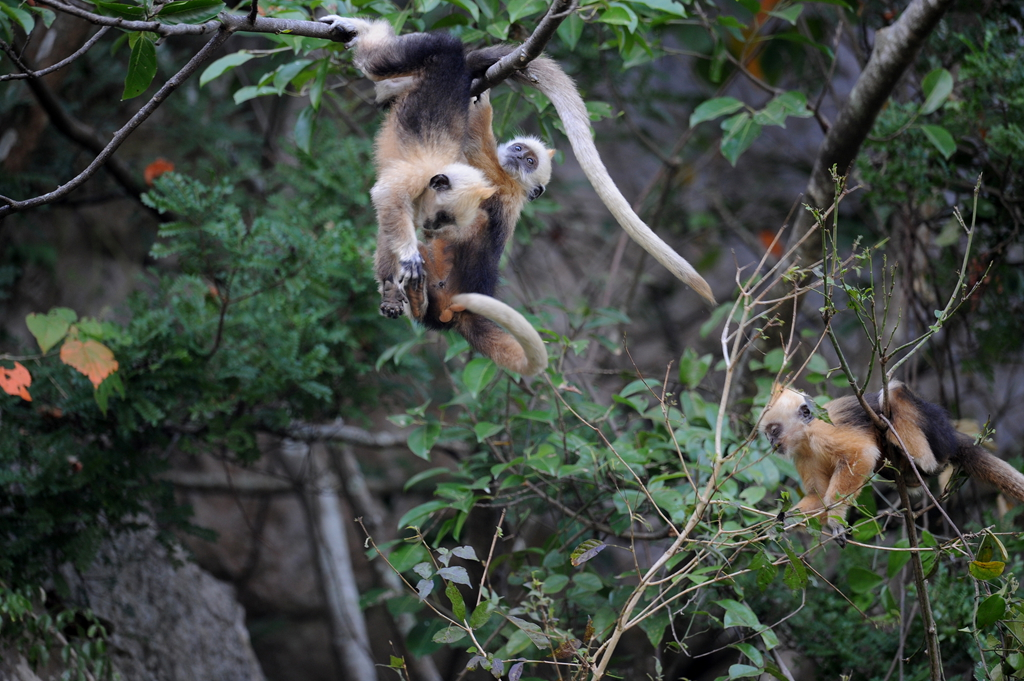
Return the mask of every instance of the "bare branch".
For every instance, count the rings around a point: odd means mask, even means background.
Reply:
[[[527,40],[513,51],[503,57],[489,68],[484,76],[473,83],[470,94],[476,96],[504,81],[518,71],[525,69],[529,63],[541,55],[544,48],[554,35],[561,22],[577,9],[578,4],[577,0],[554,0],[547,13]]]
[[[0,46],[23,72],[10,74],[0,75],[0,82],[31,78],[39,78],[53,72],[57,71],[78,59],[86,53],[108,32],[110,27],[104,26],[95,34],[78,50],[66,58],[46,68],[34,72],[28,68],[5,41],[0,40]]]
[[[231,32],[240,31],[294,35],[298,36],[334,40],[333,34],[328,25],[319,22],[262,17],[257,16],[254,22],[245,15],[222,13],[215,19],[199,24],[169,24],[158,21],[136,21],[96,14],[59,0],[39,0],[39,4],[64,13],[79,17],[97,25],[113,27],[128,31],[142,31],[155,33],[161,36],[201,35],[212,33],[223,28]]]
[[[0,201],[8,205],[0,205],[0,220],[16,212],[53,202],[75,190],[88,180],[113,154],[133,131],[147,119],[168,96],[182,84],[231,36],[232,30],[221,29],[180,71],[169,79],[164,85],[121,129],[116,132],[111,140],[88,166],[77,176],[57,189],[44,195],[23,201],[17,201],[1,196]]]
[[[845,175],[859,152],[877,116],[888,100],[900,78],[913,62],[920,48],[951,4],[953,0],[913,0],[896,22],[876,32],[875,45],[871,57],[850,93],[848,101],[831,127],[819,151],[805,194],[808,203],[816,207],[828,205],[832,198],[832,182],[829,170],[835,165],[840,175]],[[813,216],[803,210],[797,218],[797,227],[789,238],[796,239],[803,235],[813,222]]]

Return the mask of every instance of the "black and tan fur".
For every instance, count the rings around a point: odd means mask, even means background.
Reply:
[[[491,108],[486,98],[470,107],[467,66],[460,42],[444,34],[415,34],[397,37],[386,23],[330,16],[323,19],[337,30],[357,36],[347,42],[356,50],[355,64],[377,83],[378,101],[388,106],[387,120],[377,138],[376,159],[379,176],[372,192],[379,223],[376,269],[382,295],[381,312],[395,318],[408,308],[412,317],[430,328],[458,330],[473,347],[507,369],[529,375],[547,366],[546,352],[538,334],[519,313],[492,297],[497,286],[499,261],[525,202],[541,194],[551,175],[550,155],[539,141],[513,140],[506,147],[521,146],[525,154],[499,151],[491,127]],[[410,228],[417,257],[406,257],[404,246]],[[423,242],[415,242],[417,227],[422,229]],[[453,158],[458,160],[439,169],[438,163]],[[436,74],[439,68],[449,68],[449,74]],[[409,53],[416,54],[409,70]],[[446,86],[446,92],[429,92]]]
[[[418,287],[423,286],[423,262],[417,240],[417,227],[426,227],[454,242],[474,234],[474,226],[487,219],[479,205],[496,191],[479,170],[466,163],[465,147],[468,135],[470,78],[461,41],[447,33],[414,33],[397,37],[387,20],[369,20],[332,15],[321,18],[344,37],[347,45],[355,51],[354,64],[373,81],[412,77],[408,90],[395,97],[375,141],[376,182],[370,193],[379,219],[375,271],[384,299],[380,308],[383,315],[397,318],[404,309],[388,295],[403,286]]]
[[[556,62],[542,55],[531,62],[526,69],[514,73],[511,80],[536,88],[548,97],[558,113],[577,160],[600,198],[629,236],[672,273],[711,303],[715,303],[712,289],[690,264],[653,232],[633,210],[610,176],[593,142],[593,132],[586,106],[573,81]],[[481,77],[491,65],[514,50],[516,46],[502,44],[475,50],[466,55],[469,69],[473,77]],[[388,85],[383,98],[395,95],[410,83],[395,83]],[[382,98],[379,91],[378,102]]]
[[[937,474],[950,464],[958,465],[966,474],[992,484],[1008,495],[1024,502],[1024,475],[976,444],[972,438],[955,430],[945,410],[920,398],[899,381],[889,384],[887,405],[883,391],[864,395],[872,410],[889,418],[893,428],[882,436],[856,398],[848,395],[825,404],[830,423],[814,417],[814,404],[808,396],[789,388],[776,391],[761,417],[760,428],[775,449],[792,458],[803,483],[805,495],[794,509],[799,513],[822,518],[845,518],[848,508],[874,472],[891,477],[895,469],[903,473],[908,485],[917,486],[917,480],[899,446],[900,440],[922,474]],[[838,537],[841,532],[839,523],[828,520]]]

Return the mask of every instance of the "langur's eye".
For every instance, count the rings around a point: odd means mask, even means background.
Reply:
[[[532,166],[533,165],[535,164],[535,160],[531,157],[528,157],[526,160],[528,164]]]
[[[521,152],[523,148],[522,146],[517,144],[518,145],[514,145],[513,150],[517,152]]]

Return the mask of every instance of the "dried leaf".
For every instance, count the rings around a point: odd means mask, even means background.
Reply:
[[[83,342],[75,339],[69,339],[63,345],[60,352],[61,361],[86,375],[97,389],[106,377],[118,369],[118,364],[111,350],[100,342],[90,339]]]
[[[578,566],[590,560],[607,547],[607,544],[595,539],[589,539],[578,545],[573,551],[570,557],[571,565]]]
[[[31,384],[31,376],[27,369],[20,363],[14,361],[14,368],[8,369],[0,364],[0,387],[8,394],[18,396],[27,401],[33,401],[27,389]]]

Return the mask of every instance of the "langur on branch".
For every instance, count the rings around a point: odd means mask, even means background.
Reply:
[[[803,484],[805,495],[794,509],[798,513],[819,517],[831,530],[841,544],[845,544],[842,525],[836,519],[842,520],[859,492],[875,472],[891,476],[894,469],[902,474],[908,486],[917,486],[918,482],[901,450],[900,441],[919,470],[925,474],[936,475],[949,464],[956,464],[968,475],[992,484],[1009,496],[1024,502],[1024,475],[974,442],[973,438],[955,430],[945,410],[920,398],[899,381],[889,383],[888,404],[883,391],[865,395],[866,402],[876,413],[885,414],[893,426],[883,436],[854,395],[830,401],[824,407],[831,423],[814,417],[814,404],[807,395],[788,388],[776,390],[761,417],[759,428],[776,450],[792,458]]]

